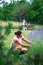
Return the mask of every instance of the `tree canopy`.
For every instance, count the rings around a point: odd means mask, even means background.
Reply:
[[[27,22],[33,23],[37,24],[35,23],[42,24],[43,24],[43,0],[32,0],[29,2],[25,1],[27,0],[22,0],[18,1],[20,0],[16,1],[12,0],[10,3],[4,2],[2,7],[0,7],[0,20],[7,20],[5,21],[9,20],[16,21],[21,21],[22,23],[23,18],[25,18]]]

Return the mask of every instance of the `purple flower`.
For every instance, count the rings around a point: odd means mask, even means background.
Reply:
[[[40,37],[43,41],[43,29],[39,29],[41,30],[33,30],[29,35],[29,39],[32,40]]]

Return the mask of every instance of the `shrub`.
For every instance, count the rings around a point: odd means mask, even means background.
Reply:
[[[5,34],[9,34],[11,32],[12,24],[10,23],[9,22],[5,29]]]
[[[22,30],[22,26],[19,26],[18,29],[21,30]]]
[[[28,24],[27,29],[31,29],[30,30],[34,29],[34,25],[32,24]]]
[[[18,26],[12,26],[12,29],[18,29]]]

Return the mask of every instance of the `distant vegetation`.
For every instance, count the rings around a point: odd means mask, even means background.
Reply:
[[[6,20],[17,21],[21,21],[22,23],[23,18],[25,18],[27,22],[33,23],[36,24],[43,24],[43,0],[32,0],[29,2],[25,1],[27,0],[22,0],[18,1],[20,0],[16,1],[12,0],[11,1],[10,3],[4,2],[2,7],[0,7],[0,20],[4,20],[8,21]]]

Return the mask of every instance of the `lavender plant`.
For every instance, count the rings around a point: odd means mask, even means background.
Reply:
[[[29,39],[32,41],[40,37],[42,41],[43,39],[43,29],[39,30],[33,30],[29,35]]]
[[[35,65],[39,64],[37,65],[41,64],[40,65],[43,63],[42,59],[43,61],[43,29],[40,30],[34,30],[30,33],[28,39],[29,37],[29,39],[32,43],[32,48],[29,49],[27,56],[28,60],[27,59],[27,63],[29,60],[28,56],[29,58],[30,56],[33,61],[30,63],[29,61],[30,65],[32,65],[32,63]],[[36,57],[36,58],[35,59],[35,57]],[[30,59],[30,61],[31,61],[31,60]]]

